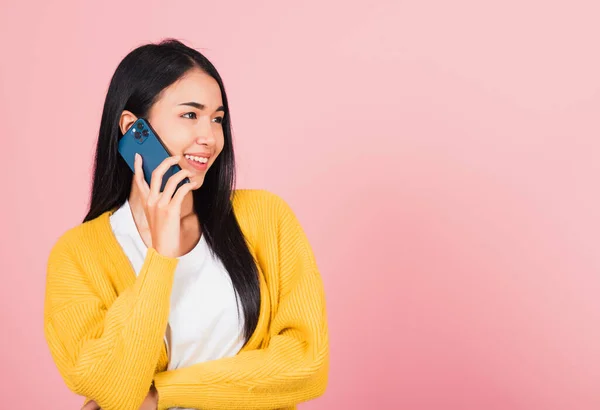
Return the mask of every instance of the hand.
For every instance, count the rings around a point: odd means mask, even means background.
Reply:
[[[156,410],[158,407],[158,393],[153,387],[149,392],[141,406],[139,410]],[[92,400],[85,405],[81,410],[102,410],[96,402]]]
[[[196,187],[196,182],[187,183],[181,186],[173,196],[176,187],[183,179],[192,175],[191,171],[182,170],[171,176],[168,180],[162,193],[160,189],[165,172],[173,165],[177,164],[181,157],[177,156],[166,158],[152,173],[150,187],[145,180],[142,168],[142,157],[136,153],[134,164],[135,172],[134,176],[135,182],[141,193],[145,213],[151,234],[152,247],[159,253],[167,257],[177,257],[180,245],[180,233],[181,205],[186,194]]]
[[[82,407],[81,410],[99,410],[101,409],[97,403],[93,400],[89,402],[85,404],[86,405]]]
[[[158,394],[154,387],[152,387],[149,392],[141,406],[139,410],[157,410],[158,408]]]

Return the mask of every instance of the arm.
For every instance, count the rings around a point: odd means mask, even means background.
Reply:
[[[117,410],[139,409],[149,390],[161,348],[169,312],[169,299],[174,272],[178,259],[163,256],[150,247],[141,270],[134,284],[126,290],[107,308],[92,286],[90,279],[73,253],[66,240],[61,238],[53,248],[48,263],[44,320],[45,335],[52,356],[67,386],[77,394],[94,399],[103,410]]]
[[[276,255],[268,255],[272,267],[279,270],[279,305],[269,329],[270,343],[262,349],[241,352],[234,357],[220,359],[157,374],[154,380],[158,391],[159,409],[178,407],[222,409],[261,409],[287,407],[320,396],[326,388],[329,363],[328,332],[326,318],[324,288],[314,258],[306,237],[292,211],[283,201],[279,200],[275,207],[280,208],[276,234],[277,250]]]

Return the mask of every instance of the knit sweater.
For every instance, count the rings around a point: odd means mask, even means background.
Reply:
[[[178,259],[161,255],[153,247],[149,248],[143,265],[137,277],[130,263],[111,230],[109,218],[114,209],[66,231],[53,246],[48,260],[44,318],[45,336],[55,363],[68,388],[77,394],[96,401],[103,410],[138,410],[153,382],[158,392],[158,408],[183,407],[206,409],[295,409],[297,404],[323,395],[328,380],[329,362],[328,331],[323,283],[307,238],[292,210],[280,197],[263,190],[236,190],[233,197],[234,211],[258,267],[261,300],[258,324],[251,338],[236,356],[196,364],[166,372],[168,361],[164,338],[169,315],[170,292]]]

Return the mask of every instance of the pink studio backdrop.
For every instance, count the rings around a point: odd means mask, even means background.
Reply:
[[[0,6],[0,71],[1,285],[0,408],[76,409],[82,401],[67,390],[52,361],[43,337],[42,316],[46,261],[51,244],[64,230],[81,222],[88,200],[93,150],[108,81],[121,58],[137,45],[172,35],[203,51],[220,70],[230,96],[241,187],[265,188],[281,195],[293,206],[311,241],[325,282],[331,334],[330,387],[322,398],[300,406],[304,409],[501,409],[600,409],[600,118],[600,55],[598,48],[600,7],[598,1],[376,1],[102,2],[32,2],[9,0]]]

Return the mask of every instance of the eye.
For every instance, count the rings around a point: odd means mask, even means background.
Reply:
[[[216,123],[221,124],[222,124],[223,120],[223,117],[217,117],[213,119]]]
[[[196,119],[197,117],[196,118],[196,113],[192,112],[188,112],[184,114],[183,113],[182,117],[190,119]],[[192,116],[193,117],[186,117],[188,114]]]

